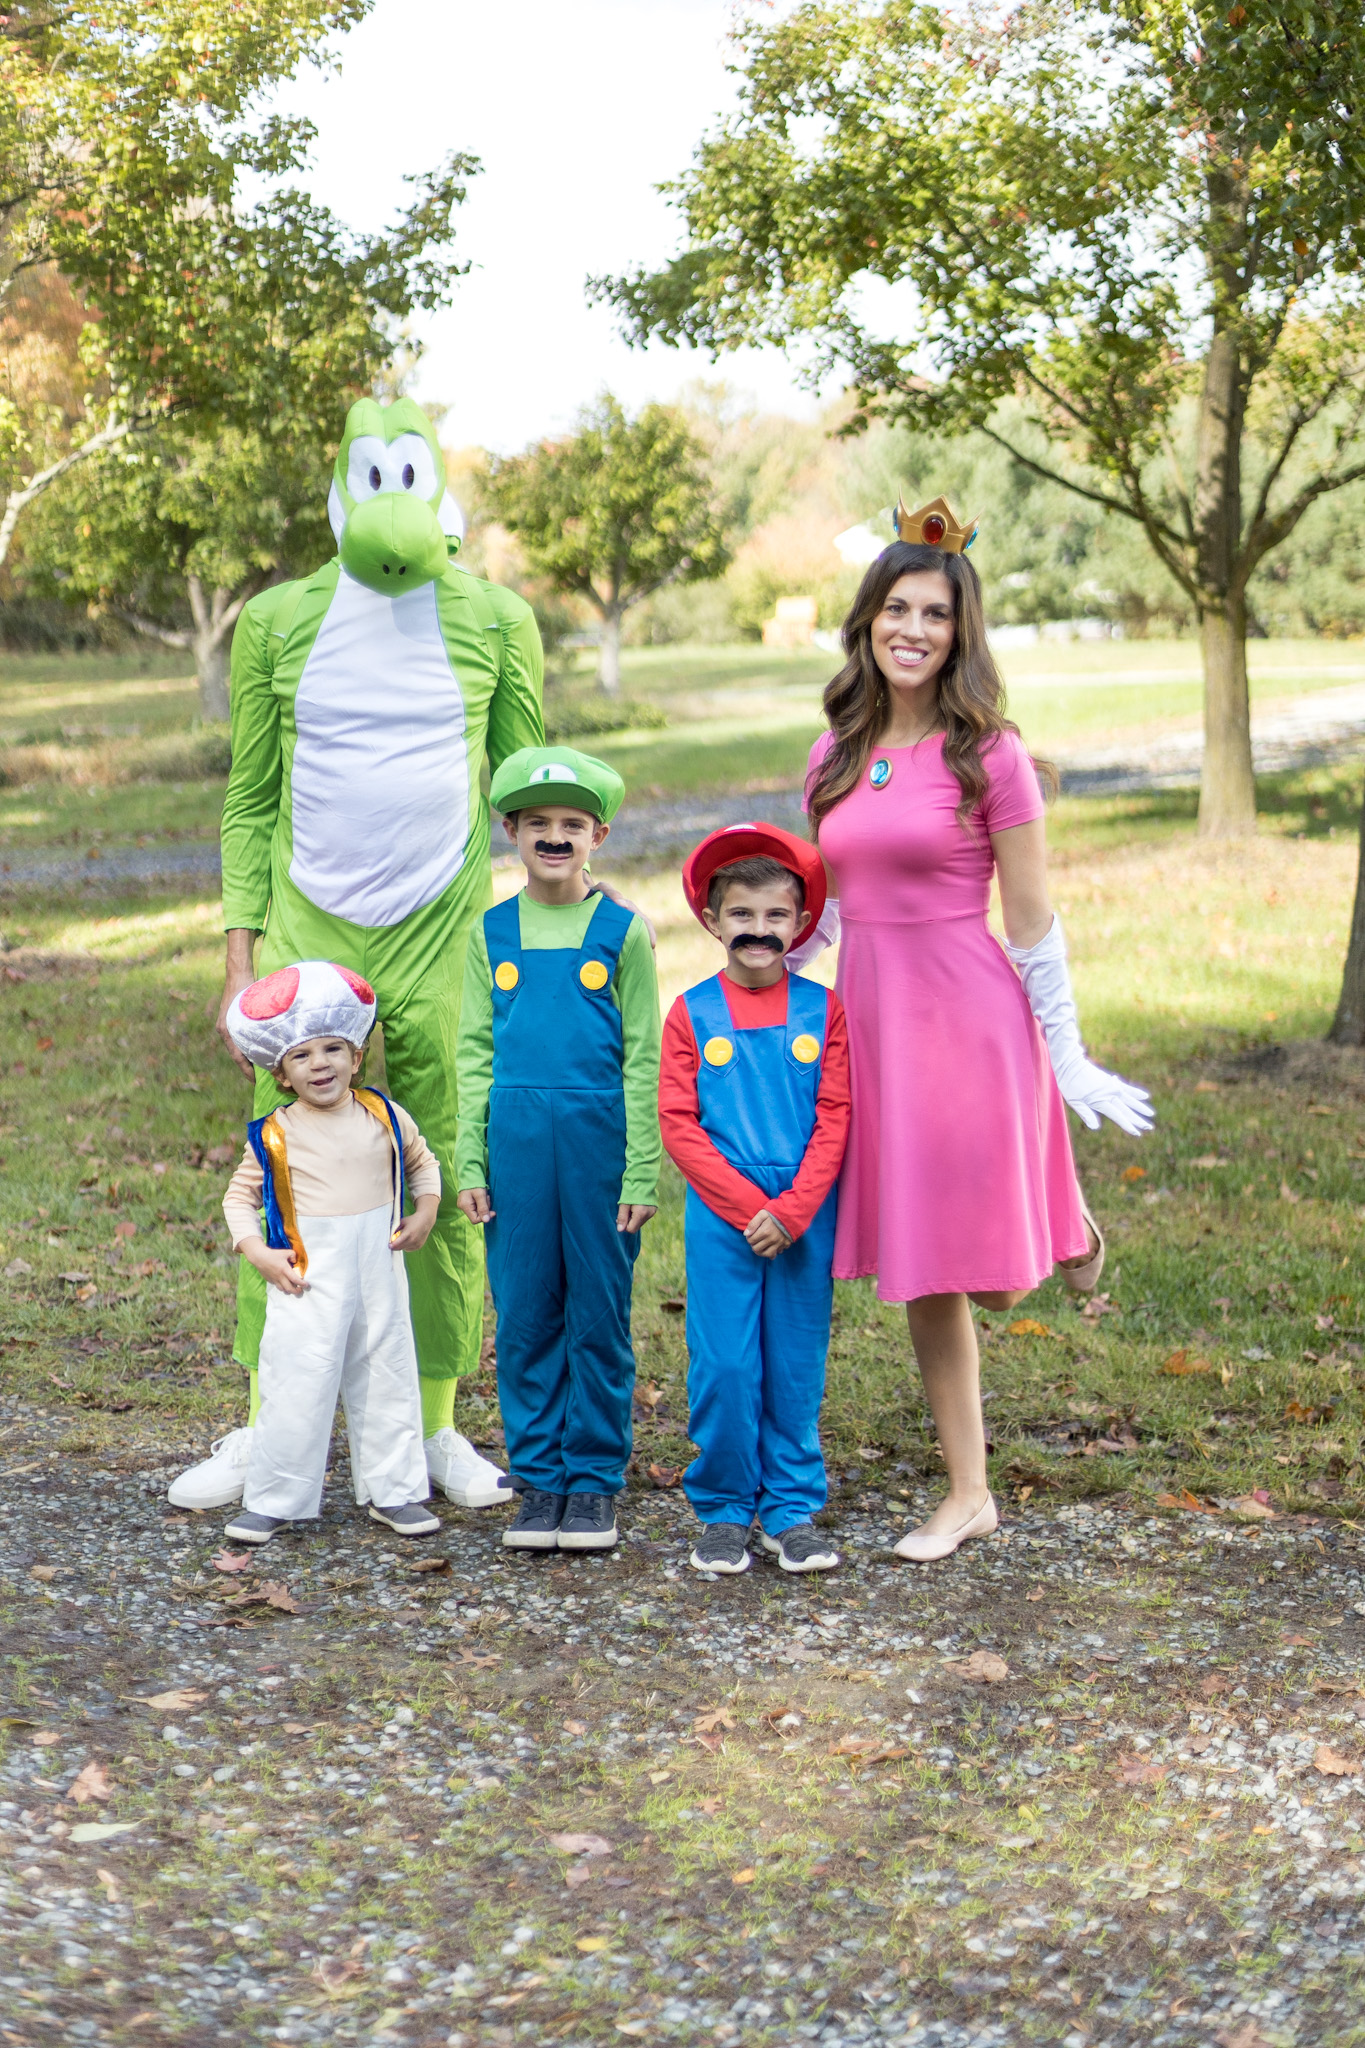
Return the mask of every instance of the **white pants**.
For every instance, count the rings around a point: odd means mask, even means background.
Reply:
[[[307,1253],[307,1293],[291,1297],[270,1286],[259,1363],[260,1409],[255,1426],[243,1497],[245,1509],[281,1519],[308,1519],[320,1513],[322,1490],[338,1391],[346,1414],[355,1500],[390,1507],[427,1499],[429,1484],[423,1448],[420,1390],[402,1254],[391,1251],[392,1210],[388,1204],[359,1215],[297,1219]]]

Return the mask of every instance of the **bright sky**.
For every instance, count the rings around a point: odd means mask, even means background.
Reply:
[[[441,432],[448,445],[479,443],[504,452],[569,425],[577,408],[607,385],[632,407],[650,398],[668,399],[696,376],[720,377],[771,409],[808,414],[813,404],[780,354],[745,352],[713,370],[705,357],[661,347],[632,351],[620,340],[611,310],[585,303],[584,278],[665,259],[677,245],[679,222],[653,187],[684,169],[698,140],[734,95],[725,67],[728,0],[493,0],[377,0],[371,15],[340,47],[340,76],[305,75],[281,104],[308,115],[320,130],[310,188],[352,226],[376,229],[404,202],[403,176],[435,165],[451,147],[473,152],[484,164],[458,221],[459,249],[477,266],[456,288],[453,304],[418,329],[429,348],[419,373],[418,394],[452,407]]]

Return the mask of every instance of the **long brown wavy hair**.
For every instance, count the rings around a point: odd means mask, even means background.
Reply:
[[[1004,685],[987,643],[980,579],[966,556],[925,545],[897,542],[887,547],[868,569],[841,630],[846,663],[825,689],[822,704],[833,738],[808,792],[808,810],[815,838],[826,815],[856,788],[891,717],[891,687],[873,659],[871,624],[884,609],[893,586],[906,573],[942,572],[954,590],[955,641],[948,663],[937,678],[939,712],[945,728],[944,759],[962,790],[956,816],[965,825],[985,794],[989,783],[981,756],[1004,732],[1018,734],[1018,727],[1004,715]],[[1055,778],[1047,764],[1039,764],[1045,786]]]

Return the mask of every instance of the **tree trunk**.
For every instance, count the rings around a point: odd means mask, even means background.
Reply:
[[[1200,624],[1204,677],[1204,725],[1205,743],[1199,803],[1200,835],[1223,837],[1242,836],[1255,830],[1256,806],[1251,747],[1244,613],[1239,601],[1219,609],[1206,609]]]
[[[201,718],[206,722],[223,723],[229,719],[230,711],[228,685],[228,648],[225,636],[219,627],[212,627],[206,632],[195,632],[194,643]]]
[[[613,608],[604,612],[597,675],[598,684],[605,693],[615,696],[620,693],[621,612]]]
[[[1236,335],[1225,327],[1216,329],[1209,348],[1200,398],[1195,506],[1205,688],[1205,743],[1198,826],[1202,835],[1225,837],[1244,835],[1255,829],[1255,804],[1245,652],[1245,597],[1238,579],[1241,536],[1241,445],[1245,414],[1246,376]]]
[[[1336,1014],[1328,1035],[1329,1042],[1355,1047],[1365,1046],[1365,804],[1362,804],[1360,833],[1361,851],[1351,928],[1340,996]]]

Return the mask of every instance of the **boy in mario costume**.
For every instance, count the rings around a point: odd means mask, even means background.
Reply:
[[[688,1183],[685,1213],[690,1433],[699,1450],[683,1481],[703,1528],[691,1556],[693,1567],[709,1573],[738,1573],[749,1567],[748,1538],[757,1515],[763,1547],[791,1572],[831,1569],[839,1557],[811,1520],[827,1499],[818,1425],[830,1328],[836,1189],[850,1115],[847,1040],[842,1007],[833,992],[787,971],[786,956],[821,915],[827,887],[818,850],[775,826],[745,823],[713,833],[694,850],[682,873],[689,906],[726,951],[725,969],[677,999],[663,1028],[659,1118],[665,1147]]]
[[[261,1404],[245,1473],[243,1509],[226,1524],[229,1537],[263,1545],[291,1521],[318,1515],[338,1391],[345,1406],[356,1501],[399,1535],[433,1534],[441,1525],[424,1503],[429,1490],[422,1435],[421,1399],[402,1252],[420,1249],[435,1223],[441,1186],[438,1164],[408,1113],[376,1090],[353,1086],[377,1009],[374,991],[358,974],[325,960],[285,966],[239,993],[226,1017],[235,1044],[292,1099],[249,1125],[247,1146],[223,1202],[233,1246],[262,1277],[267,1297],[259,1367]]]

